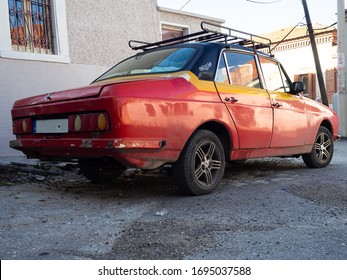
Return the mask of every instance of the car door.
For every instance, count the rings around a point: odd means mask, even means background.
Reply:
[[[245,149],[268,148],[271,140],[273,123],[273,117],[270,97],[267,91],[261,88],[260,81],[256,59],[254,53],[250,52],[236,51],[225,51],[222,55],[220,60],[218,69],[216,74],[215,85],[221,99],[225,104],[235,123],[239,138],[240,148]]]
[[[274,117],[274,125],[271,143],[270,147],[291,147],[304,145],[306,141],[307,137],[308,120],[306,110],[306,104],[300,95],[290,94],[289,82],[278,62],[266,57],[261,57],[259,58],[266,86],[270,95]]]

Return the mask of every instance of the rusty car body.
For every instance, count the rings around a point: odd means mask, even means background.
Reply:
[[[120,175],[125,168],[133,167],[145,170],[155,169],[166,164],[172,165],[174,177],[180,188],[191,194],[198,195],[210,193],[216,188],[222,179],[226,162],[253,158],[279,156],[302,156],[307,166],[315,168],[325,167],[329,164],[333,155],[333,143],[338,137],[338,117],[333,110],[302,95],[305,86],[300,82],[292,82],[279,62],[267,52],[270,44],[265,38],[242,32],[246,37],[232,34],[235,30],[223,27],[218,28],[207,23],[202,23],[202,31],[181,37],[151,44],[134,41],[130,42],[132,48],[140,52],[116,65],[88,86],[59,92],[53,92],[17,100],[12,107],[13,129],[16,139],[10,142],[11,147],[21,151],[30,158],[49,159],[78,159],[81,171],[89,179],[100,182],[108,182]]]

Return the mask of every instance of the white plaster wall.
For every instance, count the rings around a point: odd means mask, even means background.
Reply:
[[[291,49],[287,51],[274,52],[275,57],[282,63],[291,79],[293,79],[295,74],[316,73],[315,64],[311,45],[306,46],[308,47],[304,47],[295,49]],[[331,42],[329,43],[318,44],[317,47],[319,57],[324,79],[325,79],[325,71],[336,68],[337,64],[336,47],[332,47]],[[319,86],[316,87],[317,92],[319,92]]]
[[[225,22],[224,20],[216,18],[208,17],[209,16],[202,17],[201,15],[190,13],[172,10],[170,9],[158,7],[160,19],[161,22],[176,24],[180,24],[185,26],[189,26],[190,31],[191,33],[201,31],[201,21],[205,21],[216,24],[221,25]]]
[[[13,139],[12,130],[12,124],[10,112],[13,102],[18,99],[33,95],[72,88],[87,85],[97,77],[107,70],[107,67],[93,65],[71,64],[65,64],[31,61],[26,61],[24,64],[22,60],[0,59],[0,94],[1,98],[0,107],[1,116],[0,127],[0,157],[6,157],[23,155],[21,153],[9,148],[9,141]]]
[[[135,53],[128,47],[128,41],[132,39],[153,42],[158,41],[160,37],[159,30],[159,16],[155,0],[105,0],[101,1],[89,0],[66,0],[70,55],[72,63],[99,65],[106,65],[111,66],[120,60]]]

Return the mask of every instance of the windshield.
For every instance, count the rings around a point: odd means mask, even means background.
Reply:
[[[190,47],[186,47],[184,48],[175,48],[163,49],[145,53],[140,53],[128,59],[121,62],[109,70],[96,80],[97,81],[121,76],[138,74],[159,73],[172,72],[181,70],[190,60],[193,56],[196,50]]]

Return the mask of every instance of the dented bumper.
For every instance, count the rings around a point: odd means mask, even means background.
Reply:
[[[52,159],[57,158],[75,158],[98,157],[111,157],[116,159],[127,166],[129,166],[146,169],[156,168],[168,161],[172,161],[167,156],[159,157],[153,162],[153,152],[157,153],[157,157],[161,153],[159,152],[166,153],[165,148],[167,143],[167,139],[18,139],[10,141],[10,147],[21,151],[30,158]]]

